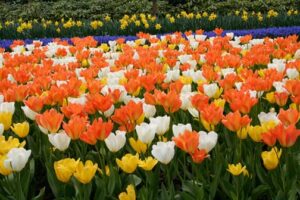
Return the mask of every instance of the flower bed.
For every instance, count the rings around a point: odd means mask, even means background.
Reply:
[[[202,31],[168,34],[159,37],[142,33],[132,40],[121,38],[103,44],[97,37],[75,38],[50,42],[35,41],[31,44],[16,40],[10,45],[11,51],[0,50],[0,130],[2,134],[0,138],[0,197],[14,199],[51,199],[55,198],[98,199],[175,199],[243,199],[249,197],[256,199],[298,198],[300,145],[298,140],[300,123],[300,43],[297,36],[255,39],[250,35],[236,36],[232,33],[225,34],[221,29],[215,29],[213,37],[207,37]],[[243,35],[244,31],[236,34]]]

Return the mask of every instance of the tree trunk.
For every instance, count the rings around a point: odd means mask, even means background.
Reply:
[[[158,11],[157,0],[152,0],[152,15],[156,16]]]

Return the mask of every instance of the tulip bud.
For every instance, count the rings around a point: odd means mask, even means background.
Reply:
[[[136,126],[136,130],[138,137],[139,140],[146,144],[150,144],[154,138],[155,136],[155,131],[156,133],[157,125],[155,124],[151,124],[143,123],[141,124]]]
[[[200,131],[199,134],[200,135],[199,139],[199,143],[198,148],[201,149],[205,149],[207,154],[209,152],[215,147],[215,146],[217,143],[218,138],[218,134],[216,132],[212,131],[208,133],[207,133],[204,131]]]
[[[32,120],[35,120],[35,118],[38,113],[37,113],[29,108],[29,107],[25,105],[26,106],[22,106],[21,108],[23,111],[26,117]]]
[[[172,129],[174,137],[176,137],[185,132],[186,130],[191,131],[192,131],[192,129],[191,124],[187,123],[189,124],[182,124],[178,123],[180,124],[174,125],[173,124]]]
[[[271,170],[275,169],[278,166],[280,157],[281,157],[282,151],[277,149],[275,146],[274,148],[273,148],[269,151],[263,151],[261,154],[262,160],[263,158],[263,163],[266,169]]]
[[[66,150],[69,146],[71,139],[65,132],[66,131],[62,131],[58,133],[52,133],[48,135],[49,140],[52,145],[59,150],[62,151]]]
[[[156,130],[157,135],[162,135],[168,131],[169,129],[170,121],[170,117],[166,115],[162,117],[161,116],[154,118],[150,118],[150,123],[153,124],[157,125]]]
[[[171,141],[167,142],[159,142],[155,145],[152,146],[152,150],[151,152],[154,157],[160,162],[164,164],[168,164],[173,158],[175,154],[175,142]]]
[[[126,132],[122,131],[116,131],[116,134],[112,133],[104,140],[107,147],[111,152],[116,152],[118,151],[125,145],[126,141],[126,135],[125,137]]]
[[[7,158],[8,159],[4,160],[4,167],[13,171],[17,171],[18,172],[22,170],[25,166],[31,154],[31,150],[27,150],[23,148],[13,148],[8,152],[7,157]]]
[[[22,123],[14,123],[12,127],[11,128],[12,131],[17,135],[22,138],[26,137],[28,135],[29,131],[29,123],[26,121]]]

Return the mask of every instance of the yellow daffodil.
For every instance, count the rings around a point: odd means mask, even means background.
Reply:
[[[12,118],[13,114],[9,112],[1,112],[0,115],[0,123],[2,123],[4,127],[4,130],[8,130],[10,127],[12,122]]]
[[[129,141],[130,145],[136,152],[140,154],[141,153],[145,153],[147,149],[147,144],[144,143],[139,140],[135,140],[134,138],[130,138]]]
[[[232,175],[237,176],[239,176],[242,172],[244,176],[246,175],[248,176],[249,174],[247,168],[246,170],[246,166],[242,166],[242,164],[240,163],[236,164],[228,164],[228,168],[227,171],[229,171]]]
[[[68,182],[75,171],[79,162],[79,160],[76,161],[75,159],[67,158],[65,159],[64,159],[54,162],[54,168],[56,175],[57,179],[64,183]]]
[[[84,165],[82,162],[79,162],[73,175],[78,181],[84,184],[86,184],[90,182],[95,175],[96,172],[98,168],[98,166],[97,164],[93,164],[93,162],[89,160],[87,160]]]
[[[133,155],[129,153],[125,155],[124,155],[120,161],[120,159],[116,159],[116,162],[117,164],[124,172],[129,173],[133,173],[136,169],[139,161],[139,157],[138,154],[134,155]]]
[[[134,188],[135,187],[131,184],[127,186],[126,191],[127,192],[123,192],[119,194],[119,200],[136,200],[136,194]]]
[[[275,147],[273,148],[269,151],[263,151],[261,154],[261,155],[263,162],[264,165],[267,170],[272,170],[276,168],[278,166],[280,157],[281,157],[282,152],[281,148],[278,152],[278,149]]]
[[[149,171],[153,169],[158,162],[157,160],[150,156],[148,157],[144,160],[139,160],[138,165],[138,166],[146,171]]]
[[[29,131],[29,123],[26,121],[22,123],[14,123],[12,127],[11,125],[11,130],[17,135],[22,138],[26,137],[28,135]]]

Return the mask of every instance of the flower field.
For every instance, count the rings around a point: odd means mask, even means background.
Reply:
[[[217,27],[207,38],[203,30],[180,32],[158,36],[140,32],[131,40],[120,37],[106,42],[99,42],[96,37],[74,37],[69,40],[57,39],[45,42],[41,40],[24,41],[20,40],[11,41],[0,49],[0,199],[34,200],[45,199],[119,199],[123,200],[144,199],[237,199],[300,199],[300,143],[298,139],[300,132],[300,43],[297,35],[272,38],[268,37],[256,38],[251,35],[236,36]]]

